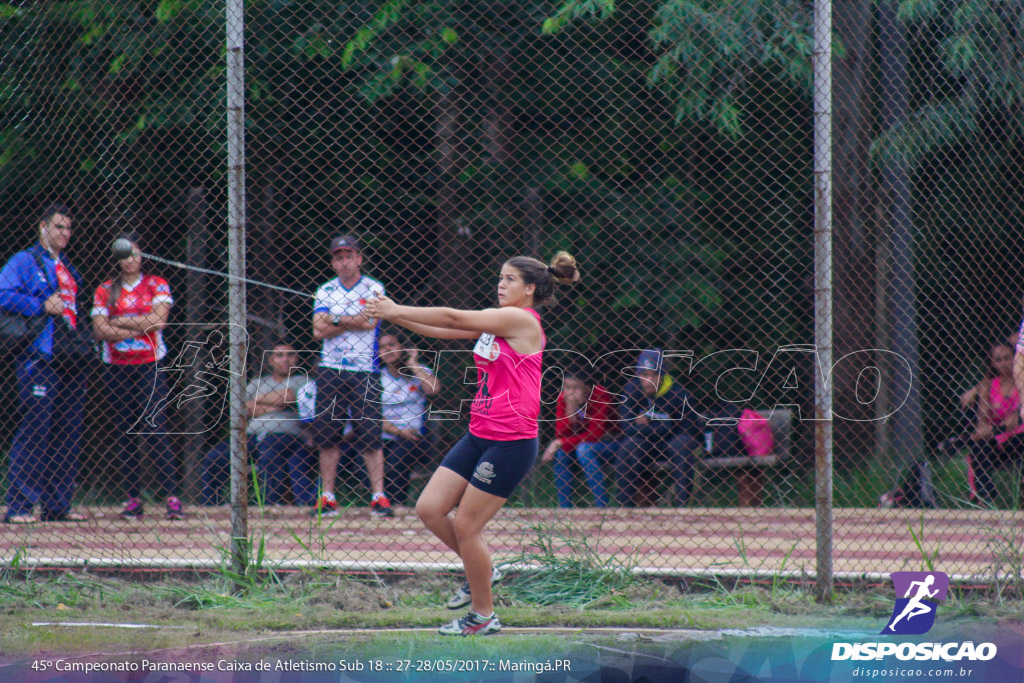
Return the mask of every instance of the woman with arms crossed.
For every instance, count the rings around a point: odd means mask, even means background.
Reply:
[[[105,380],[110,402],[114,428],[117,435],[123,483],[127,491],[127,501],[119,516],[126,518],[141,517],[144,512],[139,479],[143,469],[140,459],[138,439],[140,435],[148,441],[159,471],[158,489],[166,496],[166,519],[177,520],[185,519],[180,498],[181,481],[167,429],[167,373],[158,369],[167,352],[162,332],[167,324],[173,300],[169,284],[165,279],[142,271],[143,262],[137,233],[124,233],[118,238],[128,240],[133,247],[128,257],[117,260],[118,272],[96,289],[92,312],[94,334],[102,342]]]
[[[552,297],[555,282],[570,284],[580,279],[574,258],[560,251],[549,267],[534,258],[517,256],[508,260],[501,268],[497,291],[499,308],[471,311],[437,307],[400,306],[385,297],[368,301],[364,312],[368,317],[384,319],[424,336],[448,339],[477,339],[473,354],[478,371],[477,392],[471,406],[469,432],[454,445],[426,486],[415,508],[426,527],[463,559],[467,583],[447,605],[453,609],[472,603],[468,614],[438,629],[441,635],[486,635],[500,632],[501,625],[493,609],[491,590],[492,567],[489,549],[481,533],[534,464],[538,451],[538,426],[542,354],[546,340],[536,308]],[[455,516],[448,514],[457,507]]]

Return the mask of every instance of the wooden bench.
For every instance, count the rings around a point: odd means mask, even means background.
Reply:
[[[774,410],[760,410],[759,413],[768,417],[773,436],[774,448],[771,454],[760,456],[735,455],[729,456],[699,458],[696,462],[695,480],[694,484],[695,490],[699,487],[702,470],[719,470],[732,468],[736,469],[739,507],[756,507],[762,504],[767,470],[787,461],[792,455],[792,426],[793,410],[779,408]],[[732,421],[734,425],[738,422]]]

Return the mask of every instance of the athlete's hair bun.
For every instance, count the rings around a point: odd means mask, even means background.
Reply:
[[[550,265],[547,270],[551,274],[555,281],[561,284],[573,284],[579,281],[580,277],[580,272],[577,266],[575,258],[565,251],[560,251],[553,258]]]

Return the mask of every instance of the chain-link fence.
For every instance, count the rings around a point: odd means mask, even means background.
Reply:
[[[3,553],[42,563],[217,564],[232,538],[231,487],[245,534],[266,545],[268,562],[441,566],[456,559],[415,519],[415,497],[446,452],[465,432],[474,390],[473,343],[358,325],[360,302],[378,288],[401,304],[477,309],[494,306],[499,268],[516,253],[548,260],[561,249],[577,258],[583,279],[541,311],[546,340],[538,461],[491,525],[495,554],[509,558],[542,538],[587,539],[596,554],[666,571],[815,572],[815,463],[831,448],[834,500],[834,569],[850,575],[922,566],[976,576],[1019,571],[1020,456],[1013,358],[1022,275],[1015,236],[1021,216],[1022,1],[844,2],[832,9],[832,368],[822,366],[815,326],[814,110],[812,6],[791,0],[404,2],[251,1],[244,4],[244,46],[225,39],[225,6],[204,0],[48,1],[0,6],[0,183],[5,267],[0,302],[8,329],[29,326],[31,340],[8,334],[3,387],[6,512]],[[229,268],[245,276],[246,424],[231,421],[235,354]],[[363,421],[321,420],[341,376],[371,377]],[[50,350],[67,348],[76,268],[78,325],[102,340],[103,360],[50,360]],[[229,143],[231,64],[226,52],[244,59],[244,135]],[[832,441],[816,438],[815,379],[833,393]],[[244,217],[244,254],[230,252],[231,216]],[[375,352],[381,376],[360,374],[359,350]],[[123,234],[135,245],[128,259],[114,259],[110,243]],[[395,514],[384,518],[370,496],[382,489]],[[383,456],[370,447],[366,421],[378,438],[383,414]]]

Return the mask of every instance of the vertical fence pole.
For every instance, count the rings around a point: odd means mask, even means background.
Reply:
[[[250,553],[247,526],[248,459],[244,421],[245,415],[244,401],[246,348],[245,283],[241,280],[245,272],[245,188],[244,69],[244,0],[226,0],[226,80],[228,160],[228,269],[230,274],[228,311],[230,343],[229,417],[230,422],[232,570],[237,577],[245,577]],[[244,588],[236,580],[236,590]]]
[[[815,372],[815,482],[817,563],[816,596],[819,601],[831,601],[833,588],[832,533],[833,526],[832,455],[833,442],[831,369],[833,364],[832,323],[832,144],[831,47],[832,9],[831,0],[814,0],[813,100],[814,116],[814,260],[815,268],[814,281],[815,299],[814,332],[820,365]]]

